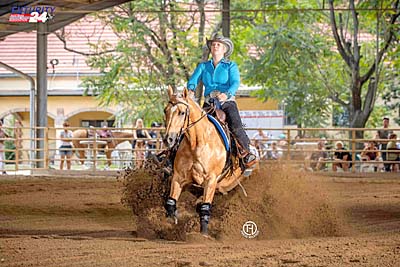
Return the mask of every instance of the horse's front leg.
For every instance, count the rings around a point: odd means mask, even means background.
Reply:
[[[198,204],[196,208],[197,212],[199,213],[200,219],[200,230],[201,234],[206,235],[208,235],[208,225],[211,215],[211,208],[216,188],[217,182],[216,177],[214,177],[206,180],[205,181],[203,197],[203,202]]]
[[[174,223],[177,224],[177,207],[176,203],[179,198],[182,191],[183,185],[179,180],[177,174],[174,174],[174,175],[171,182],[170,194],[165,204],[166,214],[167,218],[169,218],[173,219]]]
[[[83,150],[80,150],[78,151],[81,165],[83,166],[85,163],[85,161],[86,157],[84,148],[86,147],[78,147]]]
[[[106,151],[107,166],[106,169],[109,169],[110,168],[112,163],[111,159],[112,149],[109,149],[109,147]]]

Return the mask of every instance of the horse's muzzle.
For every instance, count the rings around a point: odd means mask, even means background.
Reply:
[[[164,139],[164,144],[169,148],[170,148],[174,147],[176,143],[178,140],[178,134],[174,133],[170,133],[166,135]]]

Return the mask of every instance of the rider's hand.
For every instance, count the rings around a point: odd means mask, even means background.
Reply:
[[[192,98],[193,100],[195,96],[195,92],[192,90],[188,90],[188,97]]]
[[[218,100],[224,102],[222,101],[226,101],[228,97],[227,96],[225,93],[220,93],[218,96]]]

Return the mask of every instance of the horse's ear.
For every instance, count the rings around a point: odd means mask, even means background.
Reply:
[[[183,91],[183,96],[186,100],[187,98],[189,93],[187,88],[185,87]]]
[[[173,89],[171,85],[168,85],[168,91],[167,89],[169,98],[171,98],[174,92],[173,93]]]

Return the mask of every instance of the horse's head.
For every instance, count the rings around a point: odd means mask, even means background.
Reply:
[[[169,101],[167,105],[164,110],[165,116],[165,120],[166,130],[165,134],[164,139],[165,144],[170,148],[171,148],[178,143],[180,138],[189,124],[189,114],[190,110],[189,107],[189,103],[188,92],[186,88],[183,92],[183,94],[179,93],[174,93],[172,87],[168,87],[168,93]]]

